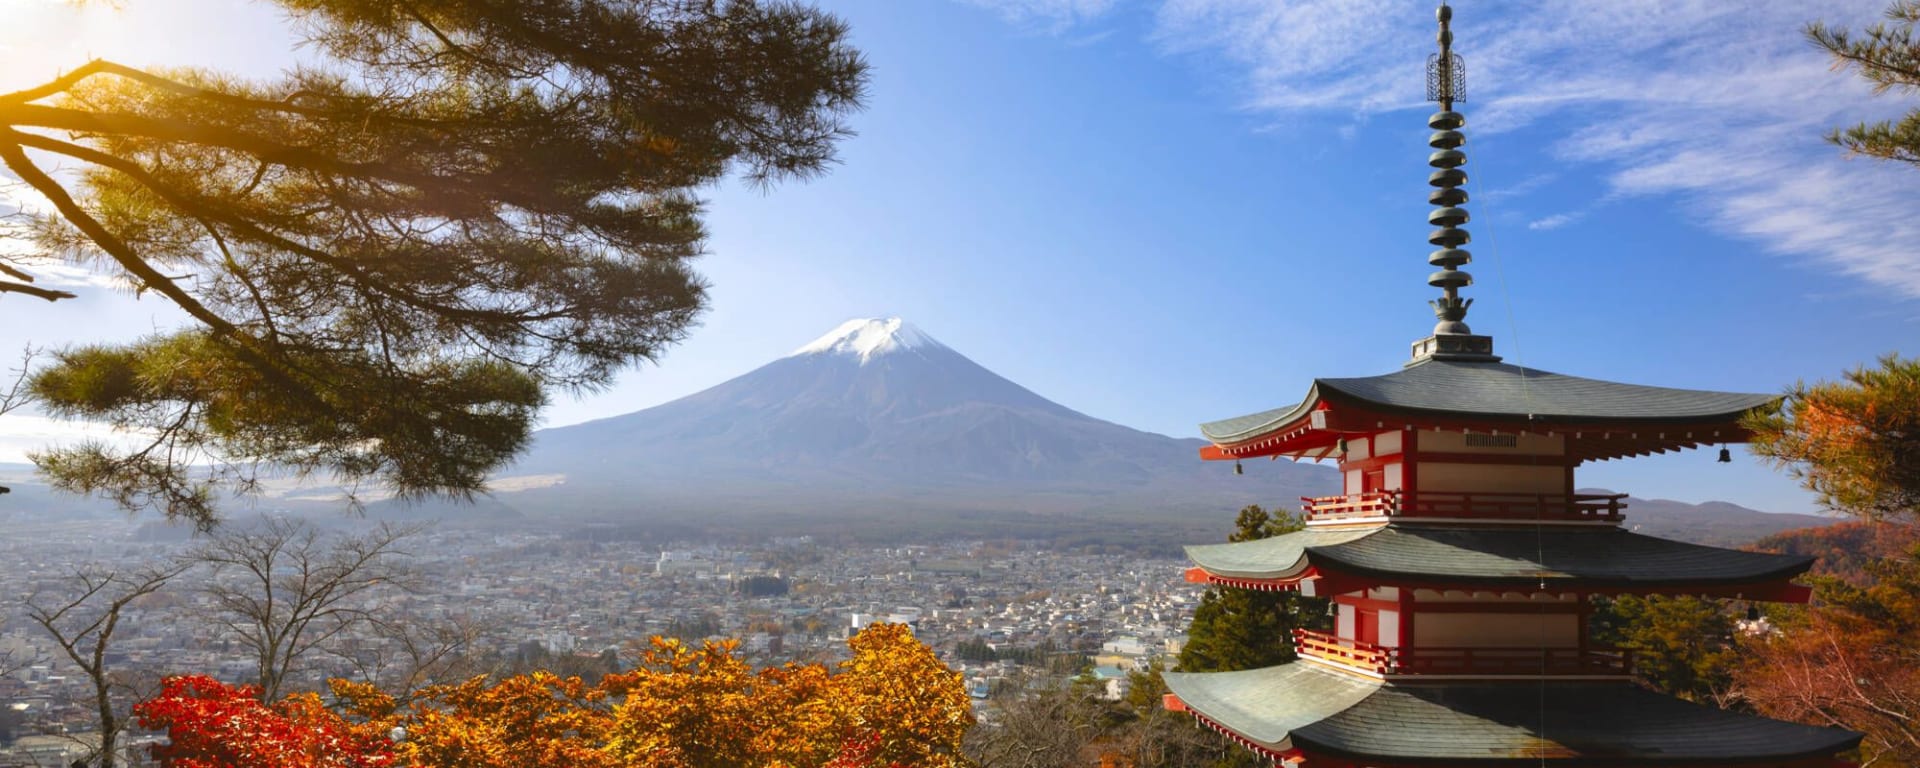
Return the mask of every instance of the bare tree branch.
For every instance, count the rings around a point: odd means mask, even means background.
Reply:
[[[41,350],[29,344],[22,349],[17,366],[9,369],[0,390],[0,415],[4,415],[26,405],[31,399],[26,387],[36,357],[40,354]]]
[[[310,523],[288,518],[272,518],[252,529],[227,528],[219,531],[190,557],[214,568],[206,590],[216,609],[215,621],[233,633],[254,655],[261,700],[279,700],[290,678],[311,655],[329,648],[334,639],[351,630],[375,626],[382,618],[371,603],[383,590],[412,590],[416,578],[401,547],[404,541],[426,529],[423,525],[399,526],[384,523],[365,535],[326,536]]]
[[[422,689],[495,672],[494,664],[475,653],[475,645],[485,634],[485,627],[465,616],[435,622],[418,622],[386,617],[372,617],[365,627],[365,636],[325,651],[350,667],[356,679],[376,684],[403,702]]]
[[[123,572],[95,569],[78,571],[72,578],[77,590],[64,597],[33,596],[28,602],[28,618],[43,629],[72,663],[89,677],[100,734],[99,752],[94,758],[100,768],[114,768],[116,757],[116,741],[128,724],[122,703],[125,697],[116,695],[117,680],[107,665],[107,655],[115,632],[126,609],[143,598],[159,591],[170,581],[192,565],[183,561]]]

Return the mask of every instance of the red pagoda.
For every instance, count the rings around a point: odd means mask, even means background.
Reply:
[[[1757,601],[1806,602],[1809,590],[1790,581],[1810,568],[1812,558],[1736,551],[1663,540],[1623,530],[1623,496],[1576,494],[1575,469],[1584,462],[1746,441],[1741,416],[1778,405],[1773,396],[1648,387],[1568,376],[1501,363],[1488,336],[1472,334],[1460,289],[1470,284],[1465,184],[1460,60],[1451,50],[1450,9],[1441,5],[1438,53],[1429,61],[1428,93],[1442,108],[1429,118],[1432,174],[1431,284],[1444,292],[1433,304],[1439,322],[1400,371],[1373,377],[1316,380],[1298,404],[1204,425],[1204,459],[1235,462],[1263,457],[1337,460],[1345,493],[1305,501],[1305,530],[1256,541],[1188,547],[1190,581],[1259,590],[1291,590],[1331,599],[1337,613],[1334,632],[1296,631],[1297,661],[1266,668],[1224,673],[1168,673],[1168,704],[1283,765],[1322,768],[1425,766],[1836,766],[1861,734],[1785,722],[1684,702],[1634,685],[1630,653],[1590,643],[1588,622],[1595,595],[1701,595]]]

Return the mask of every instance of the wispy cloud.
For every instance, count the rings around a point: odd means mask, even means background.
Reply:
[[[1111,28],[1096,32],[1072,37],[1065,39],[1066,44],[1073,47],[1085,47],[1096,45],[1109,39],[1115,33]]]
[[[1058,35],[1077,25],[1104,15],[1114,7],[1115,0],[961,0],[966,4],[993,10],[1010,22],[1020,26],[1037,28]],[[1098,42],[1097,38],[1079,44]]]
[[[1716,231],[1753,242],[1767,252],[1840,271],[1905,296],[1920,298],[1920,250],[1907,247],[1920,232],[1909,201],[1920,199],[1920,172],[1869,161],[1848,161],[1820,138],[1829,127],[1894,116],[1903,105],[1898,98],[1875,99],[1859,77],[1833,72],[1825,55],[1805,43],[1799,30],[1813,18],[1856,28],[1879,20],[1886,0],[1837,0],[1813,8],[1799,3],[1728,3],[1715,0],[1551,0],[1463,7],[1455,14],[1456,48],[1468,62],[1470,132],[1496,134],[1535,124],[1554,134],[1553,156],[1602,180],[1591,196],[1678,195]],[[1158,0],[1151,42],[1164,53],[1208,60],[1241,87],[1245,107],[1277,114],[1362,115],[1421,107],[1423,100],[1422,60],[1432,47],[1433,18],[1392,0]],[[1530,226],[1546,230],[1575,221],[1577,213],[1538,218]],[[1531,178],[1489,196],[1518,195],[1528,190]],[[1563,173],[1558,184],[1578,183]]]
[[[64,288],[96,288],[127,292],[132,292],[136,285],[122,274],[105,274],[84,267],[47,260],[25,262],[25,267],[36,277],[36,283],[45,287]]]
[[[1584,217],[1586,213],[1579,211],[1550,215],[1530,222],[1526,226],[1531,230],[1553,230],[1575,222]]]
[[[44,450],[55,445],[69,445],[86,441],[95,441],[122,448],[137,446],[140,435],[118,431],[107,425],[89,422],[66,421],[43,416],[9,412],[0,422],[0,463],[22,463],[28,461],[28,452]]]
[[[1499,201],[1519,198],[1537,190],[1556,179],[1557,175],[1552,173],[1535,173],[1515,183],[1482,191],[1474,198],[1483,201]]]

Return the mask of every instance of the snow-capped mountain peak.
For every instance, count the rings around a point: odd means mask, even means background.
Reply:
[[[792,353],[789,357],[819,354],[832,354],[856,357],[863,365],[876,357],[904,350],[945,347],[936,340],[897,317],[879,319],[865,318],[850,320]]]

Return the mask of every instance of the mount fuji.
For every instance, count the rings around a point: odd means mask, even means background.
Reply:
[[[1296,497],[1334,492],[1337,480],[1330,467],[1267,462],[1239,477],[1228,466],[1198,460],[1199,439],[1175,439],[1100,420],[1062,406],[992,372],[898,318],[851,320],[783,358],[696,394],[639,412],[537,432],[534,448],[497,484],[496,498],[525,511],[535,506],[613,520],[660,509],[680,512],[849,513],[1003,512],[1164,520],[1204,515],[1225,525],[1244,503],[1292,507]]]

